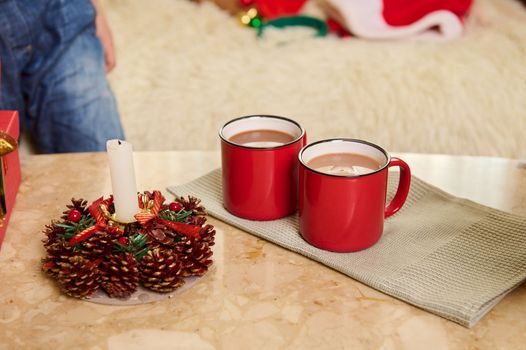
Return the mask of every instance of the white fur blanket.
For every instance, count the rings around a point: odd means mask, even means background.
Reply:
[[[307,130],[310,141],[339,136],[371,140],[394,152],[417,152],[495,156],[526,158],[526,9],[514,0],[476,0],[466,24],[466,33],[461,39],[443,44],[402,41],[370,41],[353,38],[343,40],[336,37],[312,38],[308,31],[296,29],[274,30],[261,40],[257,39],[254,31],[240,26],[236,19],[209,3],[199,5],[186,0],[107,0],[105,6],[117,45],[117,69],[109,76],[117,99],[128,138],[138,150],[216,149],[219,145],[217,130],[226,121],[234,117],[251,114],[270,114],[288,116],[300,122]],[[316,5],[309,2],[307,11],[316,12]]]

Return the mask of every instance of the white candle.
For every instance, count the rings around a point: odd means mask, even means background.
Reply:
[[[135,221],[134,215],[139,212],[137,191],[133,158],[133,152],[132,145],[126,141],[118,140],[109,140],[106,145],[109,160],[110,172],[113,194],[116,217],[119,222],[131,222]]]

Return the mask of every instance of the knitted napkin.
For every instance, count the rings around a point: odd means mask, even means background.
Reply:
[[[315,260],[367,285],[394,297],[468,327],[473,326],[509,292],[526,279],[526,218],[483,206],[468,200],[455,197],[415,177],[412,178],[411,188],[405,205],[398,213],[386,220],[382,237],[373,247],[362,251],[350,253],[338,253],[321,250],[305,242],[298,232],[298,219],[296,215],[273,221],[252,221],[239,218],[226,211],[222,203],[222,191],[221,170],[217,169],[189,183],[167,188],[171,193],[178,196],[191,195],[200,198],[210,214],[218,219],[259,237]],[[388,193],[388,198],[392,198],[398,182],[396,174],[390,174]]]

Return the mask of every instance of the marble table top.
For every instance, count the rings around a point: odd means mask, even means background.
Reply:
[[[218,229],[214,249],[214,268],[198,282],[172,299],[135,306],[107,306],[70,298],[60,293],[54,282],[40,271],[40,259],[44,256],[42,228],[53,218],[58,218],[71,197],[82,197],[90,201],[112,192],[106,155],[102,153],[22,156],[23,181],[0,254],[0,349],[54,349],[71,348],[94,349],[277,349],[338,349],[342,348],[365,349],[520,349],[526,345],[526,282],[511,292],[478,325],[468,329],[376,291],[318,263],[250,235],[212,218],[208,220]],[[408,154],[396,154],[409,163],[415,175],[455,195],[468,198],[483,204],[526,216],[526,162],[496,158]],[[138,190],[160,189],[170,199],[165,187],[186,182],[220,166],[219,152],[136,152],[135,162]]]

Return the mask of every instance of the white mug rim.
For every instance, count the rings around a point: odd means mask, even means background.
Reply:
[[[221,140],[233,146],[253,150],[272,150],[276,149],[283,148],[296,143],[302,139],[305,135],[305,131],[303,127],[297,122],[289,118],[284,117],[280,116],[270,115],[249,115],[232,119],[223,125],[219,130],[219,135]],[[301,133],[295,139],[289,142],[282,144],[274,146],[257,147],[244,145],[232,142],[225,137],[223,133],[224,129],[229,125],[238,121],[246,119],[260,119],[267,119],[265,118],[273,119],[280,119],[295,125]]]

